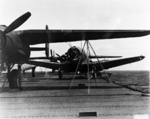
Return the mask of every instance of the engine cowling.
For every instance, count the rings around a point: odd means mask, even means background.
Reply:
[[[70,48],[69,49],[67,52],[68,58],[70,61],[70,62],[74,63],[78,63],[79,61],[79,59],[81,64],[84,60],[85,60],[86,56],[85,52],[83,52],[85,51],[80,48],[75,46],[74,46]],[[80,59],[80,58],[81,58],[82,59]]]
[[[30,52],[29,45],[24,45],[21,40],[17,33],[12,31],[13,32],[8,33],[7,35],[1,36],[1,43],[2,43],[0,47],[2,58],[1,56],[1,60],[2,62],[13,63],[21,63],[23,61],[28,59],[30,55]],[[0,30],[2,33],[5,28],[4,26],[0,26]]]

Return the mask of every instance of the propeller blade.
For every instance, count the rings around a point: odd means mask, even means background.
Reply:
[[[45,43],[45,46],[46,50],[45,48],[46,56],[48,59],[49,57],[49,43]]]
[[[17,28],[25,22],[31,15],[31,14],[32,13],[28,12],[24,14],[17,19],[8,26],[3,33],[6,34],[12,31]]]
[[[48,40],[47,38],[47,43],[46,44],[47,48],[46,51],[47,49],[46,53],[47,51],[46,55],[49,59],[49,55],[50,43],[49,45],[50,41],[50,34],[48,32],[49,29],[47,24],[45,28],[46,29]],[[52,52],[51,55],[52,57]],[[51,51],[50,50],[50,52],[51,52]]]
[[[56,53],[57,56],[60,57],[60,55]]]
[[[50,43],[51,37],[51,36],[49,32],[49,28],[47,24],[46,27],[45,26],[47,33],[48,38],[47,42]]]
[[[48,25],[46,25],[46,30],[49,30]]]
[[[51,57],[53,57],[53,53],[52,49],[50,49]]]
[[[53,51],[53,57],[55,57],[55,51]]]

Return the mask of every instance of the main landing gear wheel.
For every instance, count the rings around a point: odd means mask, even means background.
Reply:
[[[8,78],[9,78],[9,85],[10,89],[17,89],[21,90],[21,76],[19,70],[15,69],[11,71]]]
[[[96,67],[93,67],[92,69],[92,73],[93,79],[97,79],[97,76]]]

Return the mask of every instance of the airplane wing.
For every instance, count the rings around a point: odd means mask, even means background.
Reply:
[[[90,56],[88,57],[93,59],[96,58],[121,58],[123,56],[91,56],[93,55]]]
[[[101,62],[101,65],[98,61],[94,62],[93,62],[89,64],[92,69],[93,65],[96,69],[97,70],[102,71],[102,70],[111,68],[123,65],[128,64],[139,61],[145,58],[144,56],[138,56],[134,57],[126,58],[121,59],[113,60]],[[82,69],[86,69],[87,67],[87,63],[83,63],[82,65]]]
[[[37,66],[34,65],[24,64],[21,66],[21,69],[22,71],[31,69]]]
[[[64,64],[56,62],[48,62],[38,61],[34,61],[30,60],[26,62],[26,63],[38,66],[52,69],[56,69],[56,70],[60,68],[60,67],[64,65]]]
[[[107,69],[123,65],[139,61],[145,58],[144,56],[138,56],[134,57],[126,58],[121,59],[113,60],[101,62],[101,65],[98,61],[94,62],[90,62],[89,65],[89,67],[92,68],[93,66],[97,69],[95,70],[101,71],[105,69]],[[30,61],[26,62],[26,63],[34,65],[43,67],[48,68],[55,69],[59,69],[60,67],[65,69],[69,68],[68,69],[71,67],[69,63],[65,63],[51,62],[34,61],[33,61]],[[86,62],[84,63],[80,66],[80,70],[81,69],[85,71],[87,70],[87,64]]]
[[[148,30],[22,30],[20,31],[16,31],[16,32],[19,36],[21,39],[23,43],[30,45],[38,44],[42,43],[46,43],[51,42],[49,43],[64,42],[78,41],[85,40],[90,40],[107,39],[120,38],[137,37],[144,36],[150,34],[150,31]]]
[[[30,57],[29,59],[31,60],[38,59],[49,59],[46,57]]]

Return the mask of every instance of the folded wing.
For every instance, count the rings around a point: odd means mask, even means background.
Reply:
[[[90,40],[107,39],[120,38],[137,37],[144,36],[150,34],[150,31],[148,30],[23,30],[21,31],[17,31],[17,33],[21,39],[23,43],[25,43],[31,45],[50,42],[52,43],[61,42],[81,41],[82,40]]]

